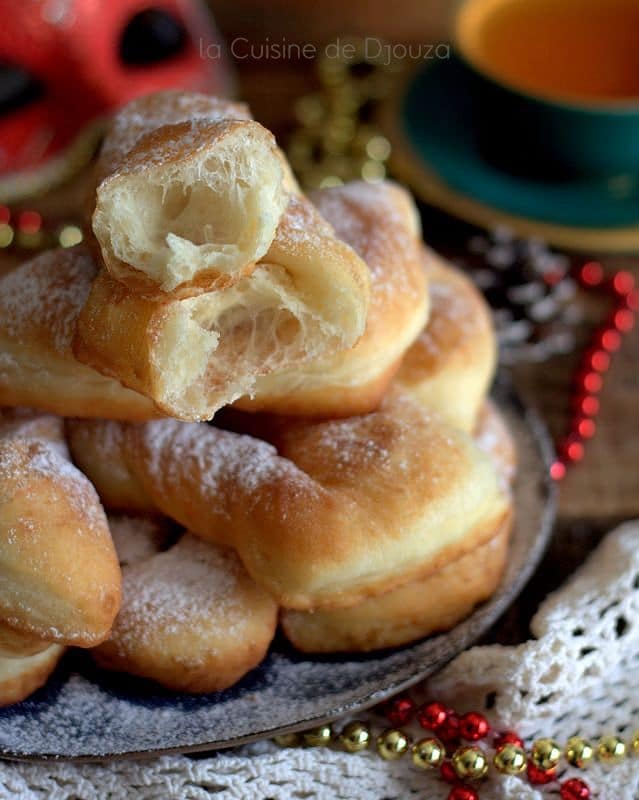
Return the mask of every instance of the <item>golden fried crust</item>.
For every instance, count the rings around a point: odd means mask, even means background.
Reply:
[[[35,426],[26,419],[22,435],[14,420],[7,423],[8,432],[4,436],[0,425],[0,568],[3,577],[0,595],[0,624],[24,636],[83,647],[93,646],[107,636],[119,607],[121,576],[105,515],[93,486],[69,461],[64,442],[34,437]],[[11,646],[8,633],[4,645]]]
[[[508,507],[491,464],[467,435],[452,428],[408,398],[394,393],[377,413],[345,420],[315,421],[284,419],[268,433],[275,447],[261,440],[205,426],[189,425],[169,420],[138,426],[123,426],[125,463],[157,508],[201,537],[236,548],[249,574],[286,608],[345,607],[432,572],[490,538]],[[91,454],[86,450],[88,473],[100,491],[99,475],[91,470]],[[118,423],[102,423],[108,428]]]
[[[126,428],[115,423],[111,424],[104,421],[92,420],[77,421],[66,420],[66,435],[74,462],[99,490],[100,497],[104,505],[112,512],[134,512],[143,514],[157,512],[157,506],[147,494],[142,484],[136,477],[127,461],[127,448],[125,438]]]
[[[258,378],[253,394],[236,401],[236,407],[244,410],[308,416],[350,416],[365,413],[378,407],[406,351],[425,324],[428,314],[427,278],[422,267],[417,213],[409,193],[392,183],[370,184],[354,182],[348,185],[314,192],[311,198],[324,218],[333,226],[338,237],[352,247],[369,267],[371,280],[371,300],[364,334],[356,345],[333,356],[314,361],[287,371],[280,371]]]
[[[496,364],[496,341],[489,307],[481,294],[467,277],[430,252],[425,252],[423,258],[430,279],[431,311],[429,322],[405,356],[396,378],[399,385],[427,407],[438,412],[452,424],[468,432],[474,429],[480,407],[493,376]]]
[[[30,406],[59,415],[113,418],[140,421],[161,416],[151,401],[78,361],[73,354],[72,345],[77,319],[88,295],[97,270],[87,249],[80,247],[48,251],[0,278],[0,406]]]
[[[39,653],[51,646],[50,642],[32,634],[20,632],[0,623],[0,661],[5,658],[21,658]]]
[[[305,612],[286,610],[282,612],[281,623],[283,631],[294,646],[304,652],[324,653],[337,652],[362,652],[403,645],[441,631],[449,630],[469,614],[477,604],[489,598],[497,588],[506,564],[511,525],[510,514],[489,540],[425,578],[411,582],[399,588],[346,609],[309,611]]]
[[[0,657],[0,706],[7,706],[22,701],[46,683],[48,678],[55,668],[64,652],[65,648],[59,645],[50,645],[40,653],[20,658],[6,658]]]
[[[504,489],[508,490],[514,480],[517,466],[517,453],[516,444],[499,409],[489,398],[484,403],[480,411],[474,437],[477,444],[491,459]]]
[[[148,297],[131,291],[104,270],[97,276],[78,320],[74,348],[77,358],[150,398],[167,414],[185,420],[210,419],[219,408],[252,389],[258,376],[328,353],[335,353],[353,345],[364,331],[369,298],[369,279],[365,264],[348,245],[337,239],[331,227],[305,198],[292,196],[265,260],[251,274],[225,290],[209,292],[194,298],[168,297]]]
[[[98,183],[116,170],[124,159],[144,136],[163,126],[195,120],[206,120],[210,122],[222,121],[227,119],[246,120],[252,119],[249,109],[245,104],[235,102],[201,93],[178,90],[167,90],[143,96],[132,101],[122,108],[112,119],[104,139],[96,165],[96,179]]]
[[[235,683],[263,659],[274,635],[277,619],[277,606],[270,596],[255,584],[232,551],[206,543],[187,534],[171,549],[124,568],[123,604],[109,639],[93,651],[97,663],[103,667],[152,679],[173,690],[193,692],[210,692],[223,689]]]

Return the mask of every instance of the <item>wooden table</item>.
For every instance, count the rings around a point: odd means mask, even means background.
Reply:
[[[561,486],[557,531],[544,566],[510,616],[512,625],[501,625],[499,639],[508,639],[522,634],[521,620],[527,620],[541,597],[565,577],[607,530],[622,520],[639,516],[639,329],[635,329],[624,341],[622,349],[614,358],[601,395],[601,412],[597,420],[597,435],[588,445],[585,460],[571,469]],[[301,65],[291,68],[281,64],[271,66],[244,64],[239,75],[240,94],[251,104],[256,117],[282,138],[292,126],[292,101],[314,84],[312,73]],[[524,397],[538,408],[555,437],[565,428],[569,410],[571,377],[577,365],[579,352],[568,355],[554,358],[543,364],[522,364],[512,370],[514,382]],[[426,206],[423,210],[425,237],[434,247],[451,256],[461,255],[473,229]],[[62,219],[77,217],[86,183],[85,176],[80,176],[71,183],[31,203],[47,216]],[[585,339],[590,328],[606,310],[598,304],[587,304],[587,317],[579,337]],[[639,258],[609,259],[602,257],[603,264],[610,269],[621,266],[632,270],[639,280]],[[0,271],[10,268],[21,256],[6,252],[0,255]]]

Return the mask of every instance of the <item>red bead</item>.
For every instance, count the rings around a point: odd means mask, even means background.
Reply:
[[[11,217],[11,212],[8,207],[4,205],[0,205],[0,224],[9,224]]]
[[[613,318],[613,324],[617,330],[624,333],[629,331],[634,327],[635,321],[635,314],[630,309],[621,309],[616,311]]]
[[[446,744],[458,741],[460,734],[460,719],[453,709],[447,709],[447,716],[445,721],[437,730],[438,737]]]
[[[531,784],[540,785],[546,784],[552,782],[556,777],[556,769],[544,770],[537,768],[530,760],[527,766],[527,776]]]
[[[575,429],[580,437],[584,439],[590,439],[595,435],[596,429],[596,424],[591,418],[583,418],[578,420],[575,425]]]
[[[552,479],[556,481],[562,480],[565,476],[566,472],[566,467],[564,463],[558,460],[551,465],[549,472]]]
[[[490,727],[486,718],[482,715],[476,712],[468,712],[461,717],[459,723],[459,732],[462,738],[471,741],[477,741],[483,738],[489,733]]]
[[[634,287],[634,277],[629,271],[619,271],[613,276],[612,285],[615,292],[620,295],[626,295],[631,292]]]
[[[461,784],[452,788],[449,793],[448,800],[479,800],[478,792],[472,787],[465,784]]]
[[[20,213],[18,219],[18,226],[21,231],[28,234],[33,233],[37,233],[40,229],[42,225],[42,216],[36,211],[25,210]]]
[[[590,789],[585,782],[577,778],[566,780],[560,787],[560,797],[564,800],[589,800],[591,793]]]
[[[592,394],[598,393],[602,389],[603,381],[601,375],[596,372],[588,372],[583,377],[581,381],[583,387],[587,393]]]
[[[567,440],[563,446],[562,451],[566,459],[570,462],[574,462],[582,460],[585,454],[585,450],[584,446],[580,441],[574,440]]]
[[[417,716],[420,725],[426,730],[435,732],[439,730],[446,721],[448,717],[449,711],[444,704],[436,702],[432,702],[422,706],[418,709]]]
[[[621,344],[621,338],[617,330],[610,328],[603,331],[600,338],[602,347],[609,352],[616,352],[619,348]]]
[[[594,287],[602,282],[604,273],[601,264],[597,262],[588,262],[582,266],[579,274],[579,278],[583,285],[590,287]]]
[[[604,350],[595,350],[591,355],[589,359],[589,364],[592,369],[598,372],[603,372],[607,371],[610,365],[610,355]]]
[[[443,762],[440,768],[440,775],[442,779],[446,782],[451,784],[458,783],[459,779],[451,762],[447,761]]]
[[[628,308],[633,311],[639,311],[639,289],[634,289],[633,291],[629,292],[625,299]]]
[[[599,412],[600,404],[598,398],[591,395],[587,395],[582,397],[579,403],[578,407],[582,414],[589,417],[595,416]]]
[[[493,741],[493,745],[494,749],[498,749],[502,745],[509,743],[523,748],[524,744],[522,739],[513,731],[505,731],[496,735]]]
[[[414,715],[416,707],[414,702],[409,696],[400,696],[389,701],[385,708],[386,716],[393,726],[400,727],[409,723],[412,719]]]

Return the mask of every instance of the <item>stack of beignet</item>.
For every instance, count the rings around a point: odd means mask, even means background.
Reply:
[[[0,704],[15,703],[43,684],[67,646],[91,648],[100,667],[151,679],[175,691],[208,692],[230,687],[264,658],[279,624],[294,647],[307,652],[363,651],[404,644],[452,626],[495,591],[504,567],[513,515],[509,488],[515,472],[515,449],[499,412],[486,398],[497,360],[489,309],[471,282],[425,247],[415,206],[407,192],[393,183],[353,183],[303,196],[271,134],[251,119],[247,107],[203,95],[164,92],[137,100],[115,116],[96,166],[88,245],[46,252],[0,279],[0,413]]]

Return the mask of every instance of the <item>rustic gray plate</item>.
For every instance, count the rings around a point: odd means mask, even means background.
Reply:
[[[206,696],[171,694],[143,682],[97,672],[85,654],[70,653],[46,687],[21,704],[0,711],[0,756],[17,759],[104,759],[174,752],[191,752],[228,747],[328,720],[373,705],[428,675],[471,644],[492,625],[522,589],[539,562],[549,538],[554,514],[554,490],[547,473],[553,450],[541,421],[503,386],[495,391],[495,398],[505,415],[518,444],[520,463],[515,492],[516,522],[507,569],[497,594],[452,631],[406,647],[362,657],[310,658],[294,652],[282,641],[277,641],[263,664],[230,690]]]

